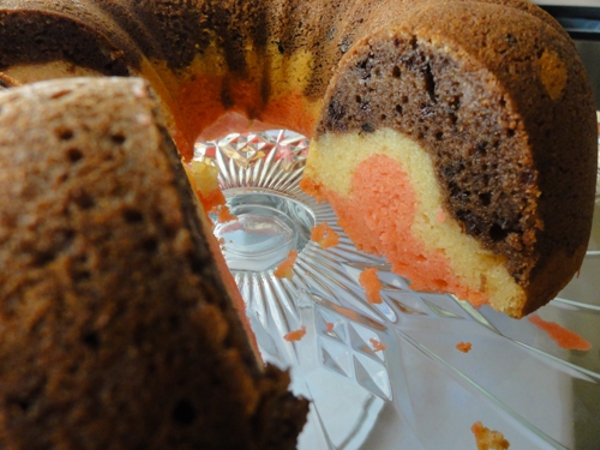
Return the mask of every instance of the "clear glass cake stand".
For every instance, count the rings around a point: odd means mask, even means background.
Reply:
[[[310,417],[298,443],[301,450],[358,449],[419,449],[465,450],[478,448],[470,428],[477,420],[490,429],[501,431],[514,449],[600,449],[600,209],[598,205],[592,240],[581,273],[556,299],[536,313],[541,317],[576,332],[593,344],[587,352],[564,350],[527,319],[513,320],[484,307],[478,310],[449,295],[435,295],[411,290],[408,281],[391,273],[385,261],[357,251],[338,226],[335,215],[328,204],[318,203],[298,188],[309,143],[302,136],[286,131],[270,131],[261,133],[233,134],[221,140],[197,144],[195,157],[219,167],[219,179],[235,221],[217,224],[214,234],[223,239],[225,257],[241,291],[264,360],[291,370],[293,392],[311,399]],[[376,266],[383,284],[382,305],[368,304],[357,279],[362,269]],[[325,221],[342,237],[338,246],[324,249],[310,240],[310,228]],[[275,278],[272,270],[293,249],[300,250],[292,279]],[[299,341],[289,342],[283,336],[304,326],[307,334]],[[464,354],[455,348],[458,341],[472,342],[472,351]],[[383,343],[385,350],[377,350],[376,343]]]

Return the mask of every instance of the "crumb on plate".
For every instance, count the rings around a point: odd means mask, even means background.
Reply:
[[[547,333],[549,337],[555,341],[558,346],[564,349],[586,351],[590,350],[592,346],[591,343],[578,334],[555,323],[543,320],[542,318],[535,314],[528,317],[528,320],[536,326]]]
[[[464,353],[468,353],[471,349],[472,347],[472,343],[467,341],[467,342],[460,341],[460,342],[456,344],[456,349]]]
[[[359,283],[363,288],[365,290],[365,294],[368,301],[373,304],[378,304],[382,303],[380,292],[382,288],[382,284],[378,277],[378,271],[374,268],[370,268],[365,270],[360,274],[359,279]]]
[[[274,271],[274,276],[278,278],[284,278],[291,279],[293,276],[293,267],[298,256],[298,250],[293,250],[288,253],[287,258],[276,267]]]
[[[373,338],[370,338],[369,341],[371,344],[373,348],[373,351],[376,352],[385,350],[387,347],[386,345],[379,341]]]
[[[312,228],[311,229],[311,240],[319,244],[321,247],[326,248],[333,247],[339,244],[339,235],[331,228],[327,222],[324,222]]]
[[[301,340],[306,334],[306,326],[302,326],[301,328],[293,331],[291,331],[285,335],[283,336],[284,340],[291,342],[296,342]]]
[[[491,430],[482,425],[481,421],[477,421],[471,428],[476,440],[477,448],[479,450],[505,450],[509,448],[510,444],[499,431]]]

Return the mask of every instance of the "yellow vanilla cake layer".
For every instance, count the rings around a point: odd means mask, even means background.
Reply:
[[[340,224],[362,249],[386,256],[396,273],[410,278],[412,289],[437,292],[452,292],[474,304],[489,303],[496,308],[507,313],[523,302],[526,295],[504,267],[505,258],[485,249],[472,237],[464,233],[457,222],[445,208],[442,195],[430,157],[418,143],[399,132],[387,128],[366,134],[350,135],[327,133],[312,142],[303,186],[311,187],[332,203],[339,217]]]

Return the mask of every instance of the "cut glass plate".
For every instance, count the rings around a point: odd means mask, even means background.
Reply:
[[[291,370],[293,391],[312,400],[309,420],[299,440],[300,450],[361,449],[419,449],[464,450],[477,448],[471,427],[475,422],[502,433],[514,449],[600,449],[600,221],[598,209],[592,239],[581,273],[555,300],[537,312],[539,316],[576,332],[593,344],[588,352],[564,350],[527,319],[513,320],[486,307],[477,310],[452,296],[411,291],[408,281],[390,272],[387,262],[358,251],[341,230],[328,203],[318,203],[298,188],[309,143],[301,136],[284,130],[259,133],[233,134],[221,140],[197,144],[195,157],[219,168],[219,180],[235,220],[216,224],[215,233],[222,240],[225,257],[247,305],[247,311],[264,360]],[[362,270],[377,267],[383,286],[381,305],[368,304],[357,280]],[[341,237],[338,246],[325,249],[310,240],[311,227],[326,221]],[[293,249],[300,251],[290,280],[274,277],[273,270]],[[283,336],[304,327],[307,333],[300,341],[288,342]],[[456,344],[468,340],[473,348],[468,354],[457,351]]]

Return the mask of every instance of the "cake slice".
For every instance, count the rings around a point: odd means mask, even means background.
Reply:
[[[106,78],[47,81],[0,92],[0,188],[3,193],[0,208],[0,448],[29,450],[57,448],[96,449],[293,449],[307,415],[308,403],[288,392],[289,374],[260,363],[243,310],[243,305],[222,260],[212,249],[218,247],[205,223],[181,165],[179,155],[167,133],[155,99],[145,82],[139,79]]]
[[[594,104],[584,67],[573,50],[573,43],[560,29],[520,8],[516,3],[505,2],[420,2],[406,10],[401,24],[382,28],[360,41],[342,59],[325,96],[326,110],[314,133],[302,186],[309,192],[332,203],[342,227],[360,249],[386,257],[395,273],[408,277],[414,290],[452,294],[475,305],[486,304],[517,319],[546,304],[566,285],[579,268],[586,251],[593,211],[597,161],[597,126]]]

